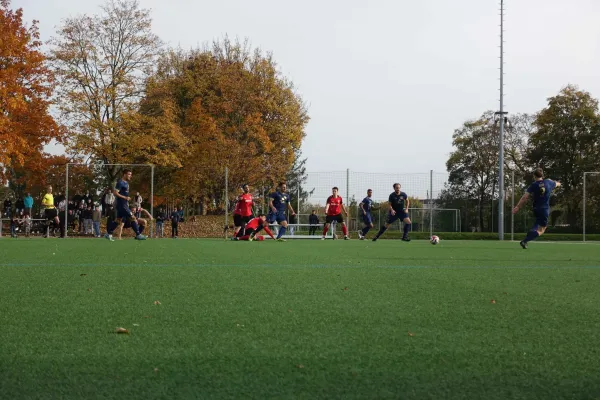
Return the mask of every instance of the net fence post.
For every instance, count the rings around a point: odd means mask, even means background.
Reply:
[[[512,194],[511,195],[511,241],[514,241],[514,214],[512,211],[513,208],[514,210],[515,204],[515,174],[513,169],[512,174],[511,190]]]
[[[430,238],[433,234],[433,211],[434,213],[433,206],[433,170],[430,170],[430,192],[429,190],[430,200]]]
[[[153,218],[154,216],[153,210],[154,196],[154,165],[152,165],[151,168],[151,187],[150,208],[150,213]],[[151,239],[154,236],[155,226],[151,218],[150,223],[150,235]]]
[[[68,207],[69,201],[68,202],[69,196],[69,163],[67,163],[66,166],[66,174],[65,193],[65,197],[66,201],[65,212],[64,220],[65,230],[65,238],[68,237],[68,213],[69,205]]]
[[[225,167],[225,200],[224,198],[225,215],[224,236],[225,240],[227,239],[228,235],[228,209],[229,205],[228,196],[228,169],[229,168]]]
[[[583,181],[583,232],[583,237],[582,239],[584,243],[586,240],[586,179],[588,172],[584,172]]]
[[[348,206],[348,212],[350,209],[350,201],[351,203],[350,194],[350,169],[348,168],[346,172],[346,203]],[[351,217],[349,214],[347,217],[348,221],[348,226],[347,228],[349,231],[350,227],[350,221]]]

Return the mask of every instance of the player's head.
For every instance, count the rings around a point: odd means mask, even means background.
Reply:
[[[401,185],[398,183],[394,183],[393,187],[395,192],[398,194],[399,194],[401,189]]]
[[[367,197],[370,197],[368,198],[372,197],[372,193],[373,193],[372,189],[368,189],[367,192]]]
[[[137,207],[136,206],[132,206],[130,209],[132,213],[135,213],[137,211]]]
[[[312,214],[316,214],[317,211],[316,210],[312,210]]]
[[[535,179],[543,179],[543,170],[541,168],[537,168],[534,172],[533,176],[534,176]]]
[[[242,189],[246,194],[250,192],[250,188],[248,184],[244,184],[242,187]]]
[[[259,217],[264,223],[266,220],[266,215],[261,213],[261,214],[258,215],[258,219]]]
[[[281,192],[285,192],[287,189],[287,184],[284,182],[280,182],[279,184],[279,188]]]
[[[123,180],[128,181],[130,181],[132,176],[132,171],[128,169],[124,169],[123,172]]]
[[[53,190],[52,186],[50,185],[48,185],[47,188],[47,193],[51,194]]]
[[[339,191],[338,187],[333,187],[332,190],[332,194],[335,196],[337,196]]]

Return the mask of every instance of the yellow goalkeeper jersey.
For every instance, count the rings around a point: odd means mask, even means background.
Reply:
[[[51,193],[48,193],[43,197],[42,201],[42,205],[47,209],[54,209],[54,199],[52,194]]]

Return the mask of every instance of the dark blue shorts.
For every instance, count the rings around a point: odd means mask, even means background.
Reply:
[[[548,226],[548,222],[550,213],[550,209],[544,208],[546,209],[534,209],[533,214],[534,212],[535,222],[535,226],[546,227]]]
[[[117,210],[116,208],[117,214],[117,218],[121,218],[122,220],[126,220],[131,219],[131,218],[133,215],[129,207],[125,206],[117,206]]]
[[[387,224],[391,224],[398,220],[402,221],[410,216],[406,213],[400,212],[396,212],[395,216],[390,213],[389,212],[387,218],[386,222]]]
[[[285,221],[286,222],[287,222],[287,218],[285,214],[285,212],[278,212],[276,213],[270,212],[267,216],[267,223],[268,221],[271,225],[272,224],[276,221],[279,225],[280,224]]]
[[[363,220],[364,224],[368,225],[372,224],[372,216],[370,212],[368,213],[363,214]]]

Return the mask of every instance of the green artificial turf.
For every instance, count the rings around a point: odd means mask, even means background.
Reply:
[[[216,399],[239,398],[271,399],[600,399],[600,354],[598,343],[600,328],[600,245],[533,243],[526,252],[513,242],[449,241],[434,247],[425,241],[300,241],[251,243],[216,240],[119,240],[0,239],[0,398],[14,399],[105,398],[131,399],[180,398]],[[130,330],[130,334],[113,334],[118,326]]]

